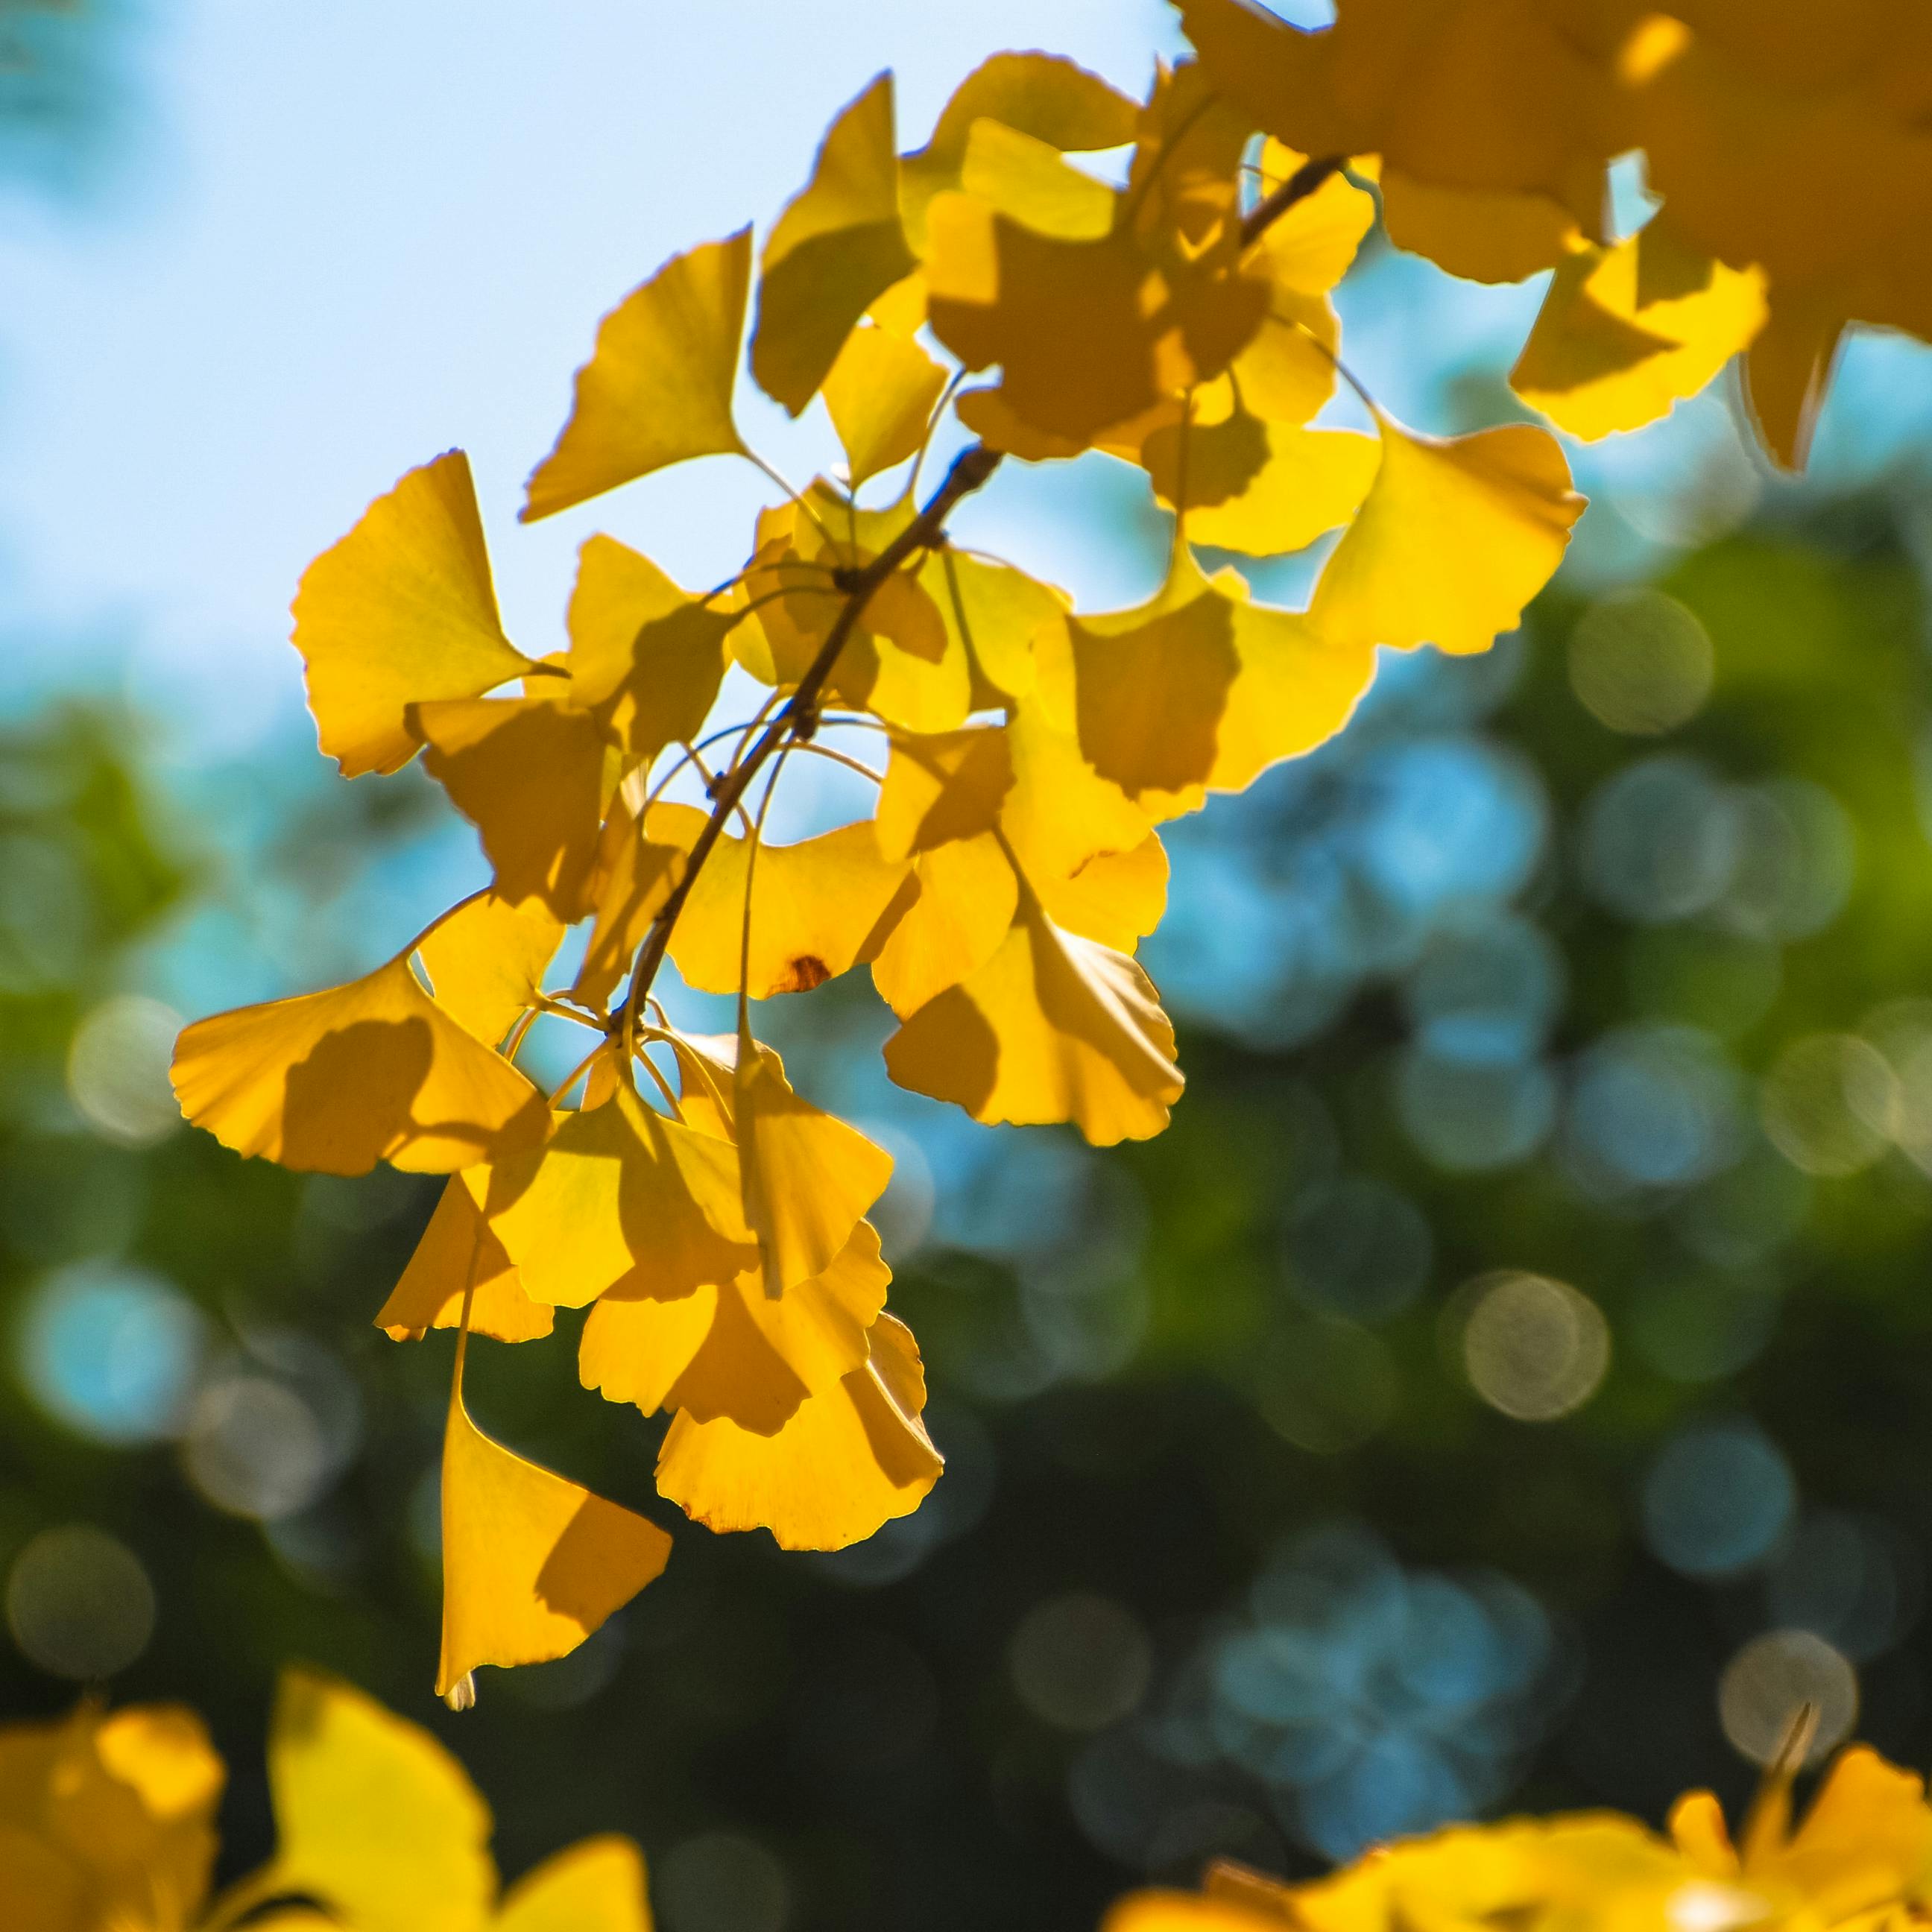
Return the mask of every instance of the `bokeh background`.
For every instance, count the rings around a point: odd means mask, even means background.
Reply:
[[[436,1464],[449,1338],[398,1348],[370,1324],[430,1210],[435,1182],[290,1176],[178,1127],[164,1070],[181,1018],[366,970],[485,873],[472,836],[417,772],[344,785],[314,749],[284,611],[300,569],[404,469],[459,441],[476,460],[512,634],[551,647],[579,541],[607,526],[694,582],[734,566],[762,488],[719,464],[676,472],[526,532],[512,521],[520,478],[553,436],[596,315],[671,250],[777,208],[833,109],[890,64],[908,142],[984,52],[1044,42],[1136,88],[1178,39],[1155,4],[733,0],[248,8],[216,0],[0,0],[0,1714],[58,1711],[86,1684],[200,1705],[234,1764],[227,1866],[266,1849],[260,1746],[276,1669],[296,1658],[339,1670],[449,1738],[495,1804],[506,1870],[604,1828],[642,1840],[666,1932],[1087,1927],[1114,1891],[1222,1852],[1303,1873],[1386,1834],[1519,1807],[1616,1804],[1652,1817],[1693,1782],[1740,1800],[1797,1699],[1907,1762],[1932,1756],[1924,1600],[1932,1516],[1932,734],[1924,579],[1932,556],[1932,352],[1880,338],[1853,346],[1804,482],[1772,479],[1740,437],[1727,383],[1643,434],[1573,454],[1594,502],[1556,585],[1488,657],[1394,658],[1342,740],[1171,830],[1172,910],[1144,956],[1177,1019],[1190,1087],[1163,1138],[1102,1155],[1062,1133],[982,1130],[884,1082],[884,1013],[862,984],[830,986],[762,1017],[807,1088],[890,1144],[901,1168],[881,1214],[898,1307],[922,1341],[947,1474],[919,1514],[836,1557],[679,1526],[668,1574],[571,1660],[486,1680],[470,1714],[434,1703]],[[1342,296],[1351,365],[1406,420],[1450,430],[1511,414],[1502,376],[1538,293],[1461,285],[1372,239]],[[1103,605],[1157,582],[1166,532],[1135,475],[1100,459],[1000,477],[965,532]],[[567,1346],[478,1347],[472,1404],[496,1433],[656,1516],[653,1425],[579,1391]],[[800,472],[830,458],[824,424],[752,407],[754,440]],[[834,767],[800,760],[787,830],[836,822],[856,803]],[[1256,568],[1268,595],[1298,598],[1308,559]]]

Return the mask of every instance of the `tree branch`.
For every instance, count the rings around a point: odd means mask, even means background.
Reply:
[[[945,539],[944,520],[959,502],[988,482],[1002,460],[1002,452],[976,443],[962,452],[926,507],[887,547],[842,584],[845,598],[824,644],[783,709],[768,724],[749,752],[716,782],[712,810],[690,851],[682,878],[658,912],[639,950],[620,1026],[610,1028],[613,1037],[631,1038],[643,1000],[662,963],[676,921],[730,817],[760,770],[789,740],[811,738],[818,727],[820,700],[838,658],[872,596],[915,551],[936,548]]]

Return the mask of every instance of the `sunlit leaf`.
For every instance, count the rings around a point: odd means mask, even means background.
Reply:
[[[1756,268],[1736,271],[1688,248],[1672,235],[1667,218],[1661,215],[1614,249],[1580,248],[1559,268],[1510,380],[1516,393],[1563,429],[1588,440],[1640,427],[1665,414],[1675,400],[1699,392],[1734,355],[1748,346],[1765,322],[1764,278]]]
[[[602,818],[608,740],[592,716],[548,697],[461,700],[411,706],[409,722],[426,745],[425,766],[478,831],[494,872],[494,891],[512,903],[539,898],[561,922],[572,922],[584,914]]]
[[[450,1178],[406,1268],[375,1320],[394,1340],[418,1340],[432,1328],[454,1328],[461,1322],[466,1294],[470,1300],[470,1331],[512,1343],[549,1335],[555,1318],[550,1306],[532,1301],[524,1292],[515,1268],[482,1215],[481,1204],[488,1170],[472,1168]]]
[[[530,663],[503,635],[467,457],[454,450],[406,475],[391,493],[375,500],[351,532],[308,566],[295,600],[293,643],[306,664],[308,694],[323,752],[337,758],[344,776],[394,770],[413,755],[418,744],[404,715],[411,703],[474,697],[525,672]]]
[[[705,454],[742,450],[733,414],[733,394],[752,265],[750,229],[674,256],[606,316],[600,326],[592,359],[578,371],[572,412],[553,450],[528,481],[523,518],[538,519],[670,464]]]
[[[1041,1124],[1072,1120],[1095,1145],[1149,1137],[1162,1130],[1184,1083],[1173,1057],[1173,1031],[1145,975],[1131,958],[1054,926],[1031,893],[1023,889],[1010,935],[986,965],[914,1013],[885,1045],[886,1070],[897,1084],[956,1104],[985,1124]]]
[[[1065,593],[1010,566],[969,555],[950,546],[928,559],[921,568],[920,578],[940,613],[950,637],[957,638],[966,651],[974,682],[973,709],[988,708],[1028,694],[1034,682],[1033,640],[1040,627],[1060,619],[1072,607]]]
[[[363,978],[337,988],[221,1013],[185,1028],[176,1046],[173,1087],[186,1118],[241,1154],[264,1156],[286,1167],[350,1175],[365,1172],[380,1159],[410,1172],[447,1172],[499,1157],[542,1138],[548,1122],[542,1098],[526,1077],[445,1012],[419,986],[404,954]]]
[[[705,1423],[680,1414],[665,1436],[656,1466],[658,1491],[693,1519],[720,1532],[768,1528],[784,1549],[836,1550],[865,1539],[890,1520],[914,1511],[939,1477],[943,1464],[920,1419],[926,1401],[922,1369],[910,1334],[891,1316],[881,1314],[871,1330],[869,1360],[824,1394],[808,1398],[776,1434],[761,1436],[722,1418]]]
[[[1486,284],[1514,283],[1564,262],[1576,248],[1588,246],[1570,211],[1544,193],[1447,187],[1414,179],[1396,167],[1385,167],[1381,178],[1382,209],[1390,240],[1397,247],[1426,256],[1454,274]]]
[[[882,74],[836,118],[824,140],[808,184],[784,210],[766,242],[761,262],[751,366],[760,386],[795,416],[801,412],[830,373],[849,334],[871,303],[916,266],[900,220],[892,76]]]
[[[579,1371],[584,1387],[599,1389],[608,1400],[632,1402],[648,1414],[661,1408],[684,1410],[700,1422],[722,1416],[758,1434],[774,1433],[808,1394],[820,1394],[867,1359],[866,1334],[883,1307],[890,1277],[872,1228],[862,1221],[836,1260],[818,1276],[791,1284],[779,1296],[766,1293],[762,1267],[754,1267],[723,1286],[702,1286],[676,1300],[608,1292],[589,1311],[579,1348]]]
[[[562,926],[538,900],[514,904],[493,892],[476,894],[446,914],[417,940],[416,951],[438,1005],[488,1045],[500,1044],[514,1021],[540,996],[542,976],[562,938]]]
[[[1096,852],[1068,878],[1037,879],[1033,881],[1043,908],[1055,926],[1121,952],[1132,954],[1139,938],[1154,932],[1166,909],[1168,869],[1167,856],[1157,834],[1150,831],[1141,844],[1124,852]]]
[[[848,338],[823,386],[826,403],[847,458],[849,482],[855,490],[871,478],[912,457],[924,441],[929,419],[946,382],[946,372],[917,344],[880,327],[862,324]]]
[[[1324,566],[1309,614],[1316,628],[1339,645],[1384,644],[1406,648],[1426,642],[1454,654],[1482,651],[1520,621],[1523,608],[1554,574],[1585,500],[1574,490],[1561,448],[1545,431],[1518,424],[1448,440],[1422,436],[1378,415],[1383,454],[1375,482],[1358,515]]]
[[[644,1862],[634,1845],[626,1838],[604,1837],[584,1840],[544,1862],[508,1889],[494,1923],[494,1932],[652,1932]]]
[[[484,1664],[508,1666],[567,1655],[617,1609],[662,1572],[671,1540],[657,1525],[519,1456],[481,1433],[453,1393],[445,1443],[442,1480],[443,1603],[442,1646],[436,1689],[443,1696],[471,1670]]]
[[[945,734],[898,736],[893,740],[874,824],[881,856],[894,862],[956,840],[987,833],[998,823],[1001,805],[1014,782],[1011,754],[1004,729],[980,727]]]
[[[684,877],[689,853],[705,817],[690,807],[653,806],[641,825],[620,796],[614,802],[601,836],[589,892],[596,918],[573,991],[580,999],[601,1006],[624,976],[652,920]]]

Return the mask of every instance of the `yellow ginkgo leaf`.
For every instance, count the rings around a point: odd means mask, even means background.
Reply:
[[[1354,516],[1372,484],[1380,459],[1375,439],[1348,430],[1310,430],[1284,423],[1264,422],[1238,409],[1220,422],[1157,430],[1142,446],[1142,458],[1160,500],[1171,509],[1185,502],[1185,533],[1191,542],[1255,556],[1275,556],[1300,549]]]
[[[492,1925],[492,1932],[652,1932],[644,1862],[635,1846],[628,1839],[608,1836],[584,1840],[552,1857],[509,1888]]]
[[[733,415],[733,394],[752,264],[749,228],[674,257],[602,320],[591,361],[578,371],[572,412],[553,450],[528,481],[523,520],[539,519],[668,465],[704,454],[742,451]]]
[[[1449,187],[1418,181],[1394,166],[1383,169],[1380,182],[1383,213],[1389,238],[1398,248],[1425,256],[1453,274],[1487,284],[1513,283],[1563,262],[1575,248],[1588,245],[1574,215],[1559,202],[1538,192]]]
[[[945,989],[956,984],[990,958],[1004,939],[1017,905],[1018,876],[997,838],[989,834],[950,842],[920,854],[913,865],[919,896],[901,914],[871,966],[875,989],[902,1019]]]
[[[766,240],[761,262],[751,367],[760,386],[795,416],[801,412],[830,371],[850,332],[871,304],[916,266],[901,223],[892,76],[883,73],[836,118],[823,140],[809,183],[785,208]]]
[[[759,1240],[766,1293],[775,1296],[826,1270],[852,1238],[862,1217],[884,1192],[893,1172],[892,1157],[855,1129],[800,1097],[789,1084],[776,1052],[754,1044],[740,1025],[732,1094],[733,1115],[740,1157],[745,1219]]]
[[[540,996],[542,976],[561,940],[563,928],[539,900],[515,904],[488,890],[462,902],[445,915],[416,941],[416,951],[438,1004],[486,1044],[500,1044],[513,1023]]]
[[[608,1400],[632,1402],[648,1414],[662,1408],[684,1410],[700,1421],[724,1415],[754,1433],[774,1433],[808,1394],[821,1393],[867,1359],[866,1334],[883,1307],[890,1276],[874,1230],[862,1221],[840,1254],[822,1274],[773,1296],[766,1293],[762,1268],[754,1267],[722,1287],[702,1287],[675,1301],[608,1292],[590,1309],[578,1350],[582,1384],[600,1390]]]
[[[578,574],[568,608],[569,703],[602,712],[616,738],[647,763],[668,745],[698,737],[716,698],[724,666],[724,640],[736,617],[729,608],[691,597],[647,558],[607,536],[590,537],[580,552]]]
[[[479,1665],[514,1666],[566,1656],[663,1570],[671,1546],[669,1534],[646,1520],[518,1456],[480,1432],[468,1416],[458,1392],[452,1390],[442,1474],[443,1617],[436,1693],[443,1696]]]
[[[888,861],[899,860],[958,839],[970,838],[990,831],[998,820],[1001,804],[1013,784],[1013,768],[1006,732],[998,728],[976,727],[950,734],[895,736],[874,823],[880,853]]]
[[[1130,851],[1142,844],[1152,829],[1150,818],[1117,784],[1100,776],[1084,758],[1074,730],[1072,655],[1063,626],[1041,632],[1048,675],[1031,700],[1016,708],[1006,730],[1016,781],[1001,808],[1001,829],[1029,880],[1070,878],[1099,854]],[[1048,716],[1056,705],[1063,709],[1060,718]]]
[[[474,697],[524,673],[531,664],[503,635],[467,457],[454,450],[406,474],[389,494],[376,500],[347,536],[314,560],[303,576],[293,606],[293,644],[305,661],[308,695],[323,752],[336,758],[344,776],[395,770],[414,754],[418,742],[405,720],[411,703]]]
[[[752,878],[750,940],[746,992],[754,1000],[812,988],[872,958],[885,936],[879,928],[907,883],[908,864],[881,857],[872,823],[861,821],[790,845],[763,844]],[[688,985],[702,991],[728,994],[738,991],[750,842],[727,837],[719,838],[705,868],[698,875],[669,941],[670,956]]]
[[[862,323],[848,336],[823,386],[826,406],[847,459],[849,483],[855,490],[867,480],[910,458],[925,441],[928,422],[946,382],[946,371],[915,342],[881,327]]]
[[[652,1110],[620,1078],[609,1101],[563,1118],[546,1147],[496,1168],[486,1205],[490,1222],[532,1300],[555,1306],[582,1307],[624,1277],[632,1276],[632,1292],[676,1299],[706,1283],[727,1283],[751,1262],[753,1236],[742,1219],[738,1151],[728,1142],[696,1131]]]
[[[589,892],[596,918],[573,991],[580,999],[600,1006],[624,976],[652,921],[683,878],[690,850],[706,817],[691,807],[653,806],[642,826],[620,797],[614,801],[603,829]]]
[[[902,193],[908,234],[922,248],[926,211],[934,194],[958,184],[975,130],[989,124],[1019,133],[1059,152],[1092,152],[1124,146],[1135,138],[1136,104],[1098,76],[1066,59],[1038,52],[1008,52],[994,54],[959,86],[943,111],[928,143],[902,160]]]
[[[314,1898],[359,1932],[472,1932],[488,1923],[497,1880],[489,1850],[490,1811],[459,1762],[427,1732],[396,1717],[354,1687],[307,1670],[292,1670],[281,1678],[268,1746],[268,1776],[277,1828],[277,1852],[268,1867],[248,1884],[250,1894],[266,1899],[292,1894]]]
[[[1323,568],[1308,615],[1316,628],[1339,646],[1383,644],[1406,649],[1427,642],[1454,654],[1481,652],[1520,622],[1523,609],[1556,572],[1586,500],[1575,492],[1561,448],[1545,430],[1516,424],[1447,440],[1420,435],[1378,413],[1383,454],[1376,479],[1360,512]]]
[[[1173,1058],[1173,1032],[1147,976],[1130,958],[1054,926],[1031,892],[1022,887],[1016,920],[1006,940],[984,967],[918,1010],[885,1044],[886,1071],[897,1084],[958,1105],[979,1121],[1025,1125],[1072,1121],[1094,1145],[1148,1138],[1162,1130],[1184,1083]]]
[[[425,766],[478,831],[494,872],[494,891],[513,904],[539,898],[561,922],[574,922],[584,911],[602,817],[608,740],[596,718],[549,697],[453,700],[411,706],[410,721],[426,745]]]
[[[1118,199],[1115,190],[1097,177],[1067,162],[1056,146],[992,120],[981,120],[971,129],[956,185],[1000,214],[1037,233],[1070,241],[1096,241],[1106,237],[1114,225]]]
[[[949,632],[965,649],[974,684],[973,709],[990,709],[1026,695],[1034,682],[1033,638],[1042,626],[1055,622],[1071,610],[1071,600],[1064,592],[1013,568],[967,555],[948,545],[926,560],[920,575]]]
[[[1847,319],[1834,304],[1816,298],[1793,300],[1779,291],[1766,323],[1745,357],[1746,394],[1760,438],[1774,460],[1788,471],[1804,468],[1818,418],[1847,329]]]
[[[1132,1894],[1115,1903],[1102,1920],[1101,1932],[1278,1932],[1294,1923],[1291,1918],[1257,1910],[1240,1900],[1165,1889],[1153,1889]]]
[[[376,1324],[395,1340],[419,1340],[431,1328],[454,1328],[461,1322],[467,1295],[470,1330],[512,1343],[550,1334],[555,1319],[550,1306],[532,1301],[524,1292],[517,1270],[482,1215],[480,1202],[488,1184],[488,1169],[474,1168],[450,1178],[401,1277],[376,1318]]]
[[[1688,247],[1673,236],[1666,216],[1660,215],[1630,238],[1608,250],[1581,244],[1558,268],[1510,380],[1517,394],[1561,428],[1587,440],[1640,427],[1666,413],[1674,401],[1699,392],[1733,356],[1750,346],[1766,320],[1765,278],[1758,268],[1735,270]]]
[[[1376,221],[1376,199],[1338,170],[1269,222],[1256,246],[1265,265],[1273,295],[1304,320],[1314,320],[1309,304],[1328,294],[1342,280]],[[1263,196],[1289,182],[1311,158],[1272,138],[1264,142],[1259,161],[1258,190]]]
[[[176,1045],[172,1080],[184,1116],[239,1154],[266,1157],[288,1168],[350,1175],[366,1172],[379,1159],[410,1172],[448,1172],[500,1156],[542,1139],[548,1123],[542,1096],[524,1076],[441,1009],[410,970],[406,952],[363,978],[336,988],[219,1014],[185,1028]]]
[[[920,1419],[926,1402],[922,1370],[911,1334],[892,1316],[881,1314],[871,1330],[869,1359],[824,1393],[807,1398],[776,1434],[759,1436],[723,1418],[704,1423],[682,1413],[674,1419],[660,1449],[656,1473],[659,1492],[695,1520],[721,1532],[767,1528],[783,1549],[835,1550],[865,1539],[887,1521],[916,1510],[939,1476],[944,1464]]]
[[[1056,926],[1120,952],[1132,954],[1139,939],[1154,932],[1165,910],[1168,874],[1167,856],[1157,834],[1150,831],[1140,844],[1125,852],[1097,852],[1068,878],[1035,879],[1032,881],[1048,916]]]

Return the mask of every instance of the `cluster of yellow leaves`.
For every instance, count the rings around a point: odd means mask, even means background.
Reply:
[[[1306,152],[1376,167],[1389,236],[1460,276],[1500,282],[1556,270],[1543,309],[1512,378],[1519,394],[1565,429],[1591,437],[1652,421],[1744,351],[1749,393],[1766,446],[1786,466],[1802,467],[1840,338],[1854,322],[1932,336],[1932,266],[1914,241],[1932,219],[1932,17],[1918,0],[1850,0],[1827,10],[1797,0],[1340,0],[1333,28],[1304,32],[1247,0],[1174,0],[1213,84],[1262,129]],[[1608,166],[1640,149],[1661,211],[1635,235],[1608,232]]]
[[[586,1840],[550,1858],[500,1895],[488,1808],[462,1768],[436,1740],[346,1684],[301,1670],[283,1678],[267,1750],[278,1850],[266,1867],[211,1898],[225,1768],[196,1715],[179,1706],[130,1706],[110,1713],[88,1703],[63,1720],[0,1727],[0,1923],[16,1932],[214,1932],[243,1924],[270,1932],[651,1932],[643,1861],[633,1844],[614,1836]]]
[[[173,1077],[184,1112],[237,1152],[338,1174],[392,1165],[450,1177],[416,1255],[376,1318],[398,1340],[458,1330],[442,1479],[445,1600],[440,1689],[461,1701],[474,1670],[560,1655],[662,1570],[668,1539],[646,1519],[520,1458],[476,1428],[462,1395],[468,1337],[538,1341],[574,1310],[584,1385],[670,1420],[656,1465],[659,1492],[715,1529],[768,1528],[786,1548],[838,1548],[916,1507],[939,1474],[914,1339],[884,1307],[890,1274],[866,1216],[890,1178],[888,1156],[799,1094],[751,1025],[751,1006],[865,968],[901,1024],[884,1050],[892,1078],[990,1124],[1070,1124],[1096,1144],[1158,1133],[1182,1088],[1172,1028],[1133,952],[1162,914],[1168,870],[1158,826],[1332,736],[1370,682],[1378,646],[1485,650],[1552,574],[1582,506],[1553,439],[1521,424],[1442,440],[1373,412],[1373,434],[1309,426],[1335,389],[1339,326],[1329,298],[1374,218],[1372,197],[1340,173],[1253,136],[1250,116],[1196,64],[1161,72],[1139,104],[1065,60],[1018,53],[995,57],[963,84],[923,147],[900,153],[889,75],[845,108],[757,256],[749,229],[670,260],[604,319],[556,446],[530,478],[524,516],[542,518],[676,461],[749,453],[736,427],[740,360],[768,394],[796,415],[821,395],[848,467],[760,514],[740,572],[699,595],[607,535],[583,544],[562,652],[532,656],[505,634],[468,460],[456,451],[410,472],[304,574],[293,612],[321,744],[347,776],[394,770],[416,754],[477,830],[493,880],[362,980],[198,1022],[181,1036]],[[1084,614],[1054,587],[947,540],[944,514],[1005,456],[1044,460],[1096,449],[1140,468],[1177,523],[1167,580],[1144,607]],[[772,785],[832,708],[882,740],[877,815],[789,845],[760,836]],[[1272,554],[1341,530],[1306,611],[1270,608],[1196,548]],[[735,1036],[683,1036],[650,994],[666,957],[692,987],[740,997]],[[592,1034],[577,1074],[546,1096],[518,1064],[538,1013],[577,1021]],[[922,508],[919,464],[947,402],[980,441]],[[750,723],[706,734],[732,667],[770,692]],[[569,984],[547,985],[568,928],[586,927]],[[1069,157],[1132,148],[1120,185]],[[709,811],[664,795],[682,770],[707,781]],[[862,507],[860,485],[898,470],[890,501]]]
[[[1231,1864],[1212,1868],[1201,1894],[1153,1891],[1127,1896],[1107,1916],[1102,1932],[1392,1932],[1425,1926],[1441,1932],[1653,1932],[1653,1928],[1708,1927],[1724,1932],[1824,1932],[1855,1926],[1866,1932],[1921,1923],[1932,1904],[1932,1816],[1922,1778],[1890,1765],[1866,1747],[1853,1747],[1834,1761],[1804,1820],[1793,1828],[1788,1776],[1772,1775],[1734,1844],[1715,1796],[1703,1790],[1686,1794],[1673,1808],[1666,1838],[1619,1814],[1591,1812],[1452,1829],[1378,1849],[1328,1878],[1299,1886],[1281,1885]]]

